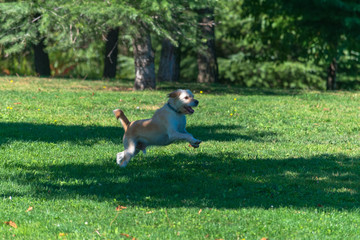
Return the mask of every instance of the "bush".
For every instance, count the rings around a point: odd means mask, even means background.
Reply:
[[[219,74],[221,79],[247,87],[266,88],[280,88],[325,89],[325,78],[324,74],[325,72],[323,68],[310,63],[292,62],[289,61],[285,62],[273,62],[269,61],[261,62],[254,62],[250,60],[245,60],[243,53],[237,53],[239,54],[232,55],[227,59],[222,58],[218,59],[219,63]]]

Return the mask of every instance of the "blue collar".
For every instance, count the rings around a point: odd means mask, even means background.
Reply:
[[[167,102],[167,106],[176,113],[179,113],[177,114],[182,113],[178,111],[168,103]]]

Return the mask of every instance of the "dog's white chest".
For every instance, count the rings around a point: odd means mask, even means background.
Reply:
[[[186,117],[183,115],[179,115],[181,116],[177,116],[170,119],[171,127],[175,129],[174,130],[181,132],[184,132],[186,124]]]

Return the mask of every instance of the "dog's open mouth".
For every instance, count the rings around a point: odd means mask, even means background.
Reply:
[[[194,110],[189,106],[184,106],[185,110],[190,114],[193,114],[194,112]]]

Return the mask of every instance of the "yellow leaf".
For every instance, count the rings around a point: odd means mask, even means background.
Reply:
[[[15,222],[11,221],[7,221],[9,222],[4,222],[5,224],[10,226],[14,228],[18,228]]]
[[[116,207],[116,211],[120,211],[127,208],[128,207],[122,206],[120,206],[120,205]]]
[[[129,235],[129,234],[122,233],[119,235],[126,237],[127,238],[131,238],[133,240],[138,240],[136,238]]]
[[[33,207],[29,206],[29,208],[25,211],[28,212],[33,210]]]

